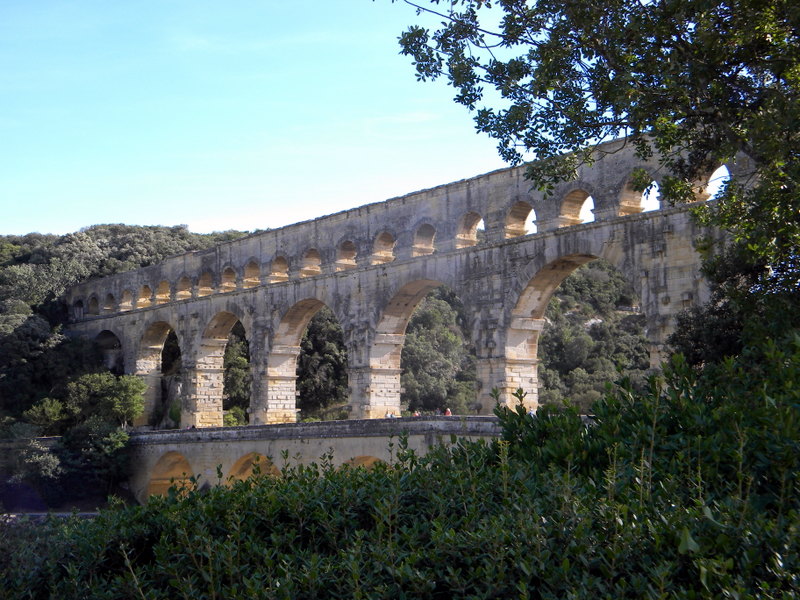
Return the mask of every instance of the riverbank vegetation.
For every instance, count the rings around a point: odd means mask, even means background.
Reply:
[[[624,382],[595,404],[595,424],[587,427],[574,409],[544,408],[535,418],[520,410],[499,409],[504,438],[491,444],[458,442],[421,457],[405,449],[402,438],[394,440],[394,461],[372,468],[333,468],[328,457],[312,467],[286,467],[278,478],[261,476],[226,487],[176,489],[146,505],[105,511],[92,522],[53,519],[40,525],[3,525],[0,537],[0,584],[9,598],[403,598],[792,598],[800,594],[800,510],[798,389],[800,385],[800,338],[794,336],[781,345],[772,343],[746,349],[740,357],[700,371],[677,358],[638,395]]]

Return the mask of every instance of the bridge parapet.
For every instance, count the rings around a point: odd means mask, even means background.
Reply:
[[[653,164],[641,163],[622,142],[604,148],[617,151],[578,171],[576,180],[559,185],[551,197],[531,190],[522,167],[503,170],[222,244],[213,250],[174,257],[158,265],[84,283],[69,291],[68,299],[76,309],[70,332],[99,340],[109,363],[148,381],[147,413],[138,425],[157,424],[155,413],[165,414],[161,355],[168,335],[174,335],[183,364],[181,425],[222,426],[223,357],[228,335],[239,321],[250,344],[250,370],[253,382],[249,411],[251,425],[296,420],[296,368],[303,332],[316,311],[328,306],[342,326],[346,348],[351,418],[377,418],[400,412],[402,350],[407,326],[415,307],[435,287],[445,284],[462,300],[470,341],[476,349],[477,399],[482,414],[491,413],[493,388],[500,391],[502,402],[512,403],[515,389],[527,391],[525,404],[536,407],[538,389],[538,342],[548,301],[561,282],[578,266],[601,257],[621,271],[639,298],[654,367],[679,311],[708,298],[693,240],[709,233],[691,220],[687,206],[642,212],[643,195],[630,187],[633,170],[642,166],[658,177]],[[595,222],[579,223],[580,207],[591,196],[594,200]]]
[[[282,467],[319,463],[325,456],[334,467],[347,463],[368,465],[378,461],[390,463],[395,460],[401,435],[406,438],[408,448],[423,456],[434,446],[450,444],[453,438],[473,440],[498,438],[500,434],[499,421],[494,417],[467,416],[458,417],[395,418],[360,421],[356,420],[241,427],[142,432],[132,434],[130,443],[133,472],[130,480],[131,490],[140,502],[153,493],[163,493],[172,480],[184,481],[190,476],[198,477],[201,485],[225,484],[229,477],[239,479],[246,470],[240,467],[247,460],[250,467],[257,463],[264,473],[275,473]],[[218,477],[218,468],[224,474],[221,482]]]
[[[525,166],[509,168],[268,231],[221,244],[210,250],[193,252],[169,258],[156,265],[78,284],[66,295],[75,321],[194,299],[264,285],[333,274],[364,266],[379,265],[517,237],[536,231],[542,232],[581,224],[579,214],[585,199],[592,197],[596,221],[641,213],[644,201],[642,193],[633,190],[630,182],[634,169],[642,167],[653,173],[654,182],[661,178],[656,163],[643,163],[620,140],[603,145],[606,152],[592,167],[580,167],[575,180],[558,185],[551,196],[534,189],[524,176]]]

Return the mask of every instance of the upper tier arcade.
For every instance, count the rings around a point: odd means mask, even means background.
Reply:
[[[244,326],[250,345],[253,386],[250,411],[251,424],[295,419],[295,370],[301,336],[309,320],[325,304],[333,311],[344,329],[353,417],[375,417],[399,411],[400,359],[406,325],[414,308],[429,291],[440,284],[450,285],[465,305],[478,355],[479,396],[487,413],[494,404],[488,393],[496,387],[505,401],[517,387],[528,391],[526,402],[536,405],[538,335],[544,323],[544,309],[553,291],[574,268],[598,257],[611,261],[629,280],[640,297],[655,360],[679,310],[708,296],[692,241],[702,234],[682,206],[643,213],[644,199],[630,182],[635,168],[642,167],[658,182],[661,176],[655,163],[642,163],[622,141],[603,145],[605,152],[592,166],[579,168],[575,181],[558,185],[550,196],[531,189],[522,167],[510,168],[224,243],[210,250],[176,256],[152,266],[78,284],[66,294],[72,313],[71,332],[99,339],[111,361],[149,381],[148,411],[160,401],[160,352],[170,331],[177,335],[187,379],[183,392],[183,423],[199,425],[221,425],[222,356],[229,331],[238,320]],[[582,223],[580,209],[591,196],[595,222]]]

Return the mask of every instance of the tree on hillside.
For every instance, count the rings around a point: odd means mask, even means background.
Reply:
[[[468,334],[464,331],[465,319],[463,306],[457,296],[444,286],[433,290],[418,306],[413,313],[407,328],[401,358],[401,382],[403,390],[401,398],[410,410],[434,411],[449,408],[456,414],[467,414],[472,412],[476,398],[475,373],[475,351],[470,344]]]
[[[298,358],[297,369],[297,382],[298,400],[297,404],[303,418],[319,415],[324,409],[331,406],[342,405],[346,402],[348,381],[347,372],[347,353],[344,344],[343,331],[334,313],[328,307],[322,307],[310,321],[301,341],[301,352]]]
[[[653,157],[664,167],[660,194],[671,202],[693,200],[700,177],[737,156],[751,176],[727,184],[717,202],[698,210],[704,222],[727,229],[736,245],[737,274],[717,281],[724,312],[736,311],[767,324],[775,322],[775,302],[753,300],[757,297],[780,298],[776,305],[797,305],[799,274],[796,258],[800,235],[800,40],[800,4],[786,0],[663,0],[652,2],[621,0],[599,3],[571,0],[529,2],[525,0],[460,0],[417,3],[404,0],[422,13],[437,14],[437,30],[412,25],[400,38],[401,52],[413,58],[419,80],[445,78],[456,90],[455,100],[475,113],[476,129],[497,139],[500,155],[514,164],[533,156],[527,175],[543,190],[574,176],[577,165],[594,161],[602,151],[592,144],[624,137],[641,158]],[[651,181],[652,175],[640,172],[635,183],[642,189]],[[709,321],[715,316],[709,312],[699,318]]]
[[[502,0],[496,3],[479,0],[431,1],[428,7],[405,0],[422,11],[435,12],[445,19],[436,32],[414,25],[399,38],[403,53],[412,56],[420,80],[444,77],[458,91],[455,100],[475,112],[476,128],[497,138],[501,155],[514,164],[530,152],[541,162],[529,166],[536,182],[544,184],[573,176],[576,161],[593,161],[596,151],[586,144],[626,137],[644,158],[653,154],[676,177],[660,193],[672,199],[688,199],[697,177],[742,152],[753,160],[760,179],[749,193],[739,189],[722,203],[721,215],[751,217],[738,231],[754,227],[747,239],[796,247],[800,225],[782,223],[765,212],[767,205],[785,212],[796,207],[800,105],[800,7],[787,0],[664,0],[646,3],[622,0],[593,4],[579,0],[549,1]],[[496,107],[478,107],[493,87],[489,99]]]

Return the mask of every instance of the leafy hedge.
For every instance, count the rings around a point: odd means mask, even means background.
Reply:
[[[800,596],[800,384],[800,338],[794,337],[781,346],[771,343],[698,373],[676,358],[661,379],[651,379],[649,392],[637,396],[623,382],[595,406],[596,422],[587,427],[574,411],[546,409],[534,418],[522,411],[499,411],[504,437],[492,445],[460,442],[420,457],[406,450],[402,439],[395,441],[395,461],[370,470],[332,467],[329,457],[313,467],[288,468],[279,479],[260,477],[225,488],[173,490],[167,498],[154,498],[145,506],[107,510],[92,522],[53,521],[37,526],[5,525],[0,533],[0,587],[8,598],[702,598],[794,598]]]

